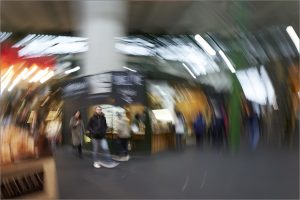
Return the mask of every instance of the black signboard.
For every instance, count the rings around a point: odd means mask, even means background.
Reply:
[[[145,80],[144,76],[138,73],[133,72],[129,71],[116,71],[118,72],[106,73],[84,77],[77,78],[69,81],[63,86],[63,90],[62,97],[68,99],[66,98],[71,98],[96,99],[101,99],[104,95],[108,95],[115,99],[115,105],[122,106],[128,104],[138,103],[145,104],[146,97],[145,86]]]
[[[89,90],[88,95],[89,99],[100,99],[104,97],[111,96],[112,90],[112,74],[110,73],[104,73],[100,74],[97,74],[86,77],[86,81],[88,82]]]
[[[70,81],[67,81],[67,82],[63,87],[62,97],[65,98],[69,98],[81,96],[84,96],[88,94],[88,89],[89,87],[87,82],[84,76],[80,78],[74,79]]]
[[[145,81],[144,76],[138,73],[127,71],[121,72],[113,72],[113,95],[115,100],[115,104],[119,106],[122,106],[127,104],[138,103],[144,104],[145,102]]]

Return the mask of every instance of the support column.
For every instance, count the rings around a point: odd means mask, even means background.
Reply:
[[[116,52],[115,45],[115,37],[126,36],[125,28],[127,8],[127,1],[109,1],[111,0],[104,1],[82,1],[78,2],[78,4],[82,10],[80,24],[80,35],[88,38],[88,43],[89,47],[88,51],[84,56],[84,60],[82,68],[83,75],[88,75],[100,73],[115,70],[120,70],[124,64],[124,56]]]

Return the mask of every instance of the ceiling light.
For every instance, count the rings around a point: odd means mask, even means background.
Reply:
[[[40,83],[43,83],[47,81],[54,76],[54,71],[50,71],[49,73],[40,80]]]
[[[300,53],[299,44],[300,41],[299,38],[294,29],[292,26],[288,26],[286,29],[286,30],[293,42],[299,53]]]
[[[0,42],[3,42],[11,36],[13,34],[10,32],[0,32]]]
[[[226,56],[222,50],[220,50],[219,53],[225,62],[232,73],[236,73],[236,71],[232,64]]]
[[[137,71],[130,68],[124,66],[123,68],[133,72],[137,72]]]
[[[12,84],[8,89],[9,92],[12,91],[12,90],[21,80],[25,73],[26,74],[28,70],[28,68],[25,68],[16,78],[13,82]]]
[[[13,65],[9,67],[9,68],[1,78],[1,82],[5,81],[4,80],[10,73],[13,69],[14,66]]]
[[[29,73],[27,73],[23,76],[23,80],[25,80],[31,76],[38,68],[36,65],[31,66],[33,67],[27,72]]]
[[[10,71],[6,78],[6,79],[3,80],[3,83],[1,80],[1,94],[4,92],[6,87],[7,87],[11,80],[14,74],[14,73],[13,69],[12,71]]]
[[[69,70],[65,71],[65,74],[69,74],[77,71],[81,68],[78,66],[74,68]]]
[[[43,70],[40,70],[29,82],[29,83],[36,82],[37,82],[44,76],[48,73],[48,68],[47,68]]]
[[[182,62],[183,65],[193,78],[196,79],[196,77],[188,67],[183,63]]]
[[[202,38],[198,33],[196,36],[195,34],[195,39],[205,51],[209,54],[213,56],[216,55],[216,51]]]

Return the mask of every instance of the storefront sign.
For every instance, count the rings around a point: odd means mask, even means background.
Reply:
[[[113,72],[113,89],[114,97],[116,101],[116,105],[122,106],[123,105],[135,103],[144,103],[145,101],[145,95],[144,78],[141,74],[130,72]]]
[[[77,96],[86,95],[88,90],[88,84],[85,79],[86,78],[81,78],[79,79],[73,80],[65,85],[63,88],[63,93],[62,97],[65,98]]]
[[[89,86],[89,94],[91,95],[107,93],[111,93],[112,91],[112,77],[111,73],[103,73],[105,74],[100,74],[94,75],[87,77],[87,79]]]
[[[145,104],[145,81],[143,75],[137,73],[120,71],[122,72],[116,72],[100,74],[84,77],[72,81],[66,84],[63,88],[63,97],[66,98],[78,96],[87,97],[90,99],[103,98],[103,95],[111,95],[115,100],[115,105],[122,106],[127,104],[138,103]]]

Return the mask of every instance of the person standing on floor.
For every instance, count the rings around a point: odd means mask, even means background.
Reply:
[[[90,132],[92,138],[93,150],[93,158],[94,164],[92,165],[96,168],[100,168],[102,166],[107,168],[111,168],[115,167],[120,163],[117,163],[112,160],[107,141],[105,137],[106,132],[107,128],[106,118],[102,112],[102,108],[99,106],[97,106],[94,114],[90,119],[88,125],[88,129]],[[104,152],[105,159],[102,162],[98,157],[98,148],[101,147]]]
[[[52,151],[52,153],[55,153],[57,141],[58,141],[61,135],[60,136],[61,128],[61,121],[59,120],[59,116],[56,116],[55,119],[54,119],[47,123],[46,130],[45,129],[47,139]]]
[[[130,157],[128,151],[128,143],[131,136],[130,131],[131,133],[129,121],[125,114],[118,113],[117,115],[118,119],[117,130],[118,136],[118,140],[121,147],[121,149],[119,161],[128,161]]]
[[[176,140],[176,146],[177,150],[183,150],[183,141],[185,133],[185,121],[183,116],[181,112],[177,111],[175,111],[176,116],[175,120],[175,124]]]
[[[84,131],[84,126],[83,122],[81,118],[81,114],[80,111],[76,111],[70,121],[69,125],[71,130],[72,138],[72,143],[74,148],[77,148],[78,152],[80,158],[82,158],[82,142]]]
[[[250,128],[250,139],[252,151],[256,149],[260,139],[260,124],[259,126],[260,120],[260,108],[258,104],[253,102],[252,101],[251,113],[249,118]]]
[[[196,143],[198,147],[202,147],[203,145],[203,141],[206,128],[206,125],[205,120],[201,112],[199,112],[193,124],[194,128],[194,130],[196,137]]]

